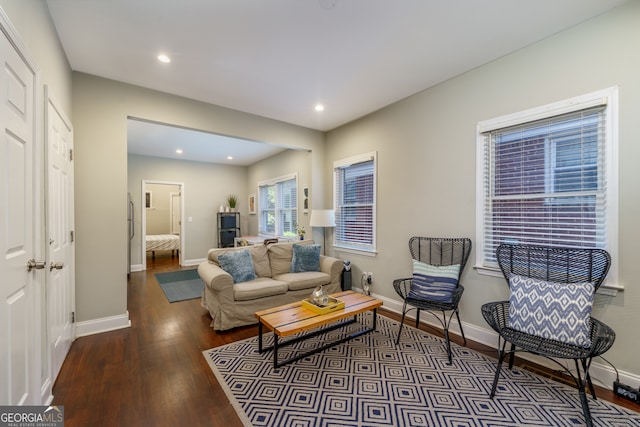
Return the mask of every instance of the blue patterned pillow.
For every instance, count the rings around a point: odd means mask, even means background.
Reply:
[[[243,282],[253,280],[256,278],[254,267],[250,251],[247,249],[243,249],[245,250],[228,252],[217,257],[221,268],[232,276],[234,283]]]
[[[458,279],[460,268],[459,264],[447,266],[435,266],[421,262],[413,259],[413,278],[408,296],[410,298],[426,300],[447,303],[452,303],[452,295],[458,283]]]
[[[511,290],[508,323],[508,327],[523,332],[545,338],[583,347],[590,347],[590,317],[593,303],[594,285],[590,282],[567,284],[556,283],[515,275],[511,275],[510,280],[510,286]]]
[[[317,244],[311,245],[301,245],[293,243],[293,253],[290,270],[291,273],[314,271],[320,271],[320,250],[321,246]]]

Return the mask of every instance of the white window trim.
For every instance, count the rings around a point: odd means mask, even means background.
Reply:
[[[337,251],[368,256],[377,256],[377,174],[378,168],[377,151],[373,151],[343,159],[334,161],[332,173],[333,177],[333,184],[332,188],[333,196],[333,207],[337,206],[336,199],[336,189],[335,168],[345,167],[350,165],[367,161],[373,160],[374,164],[373,183],[373,201],[372,224],[372,237],[373,243],[371,249],[364,249],[338,245],[336,244],[334,238],[333,248]]]
[[[475,268],[478,273],[498,277],[503,277],[500,270],[482,265],[484,242],[484,170],[483,165],[485,153],[484,148],[484,133],[507,127],[568,113],[600,105],[607,105],[606,122],[605,160],[607,188],[607,250],[613,259],[607,278],[602,287],[615,291],[625,289],[619,281],[618,272],[618,240],[618,189],[618,86],[605,89],[554,103],[507,115],[483,121],[477,123],[476,146],[476,231]]]

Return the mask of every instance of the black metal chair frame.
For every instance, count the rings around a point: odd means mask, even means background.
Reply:
[[[451,346],[449,334],[449,327],[454,315],[456,316],[465,346],[466,340],[460,319],[458,306],[465,288],[459,282],[471,252],[472,242],[467,238],[439,238],[414,236],[409,239],[409,247],[412,259],[438,266],[444,266],[460,264],[458,279],[458,284],[453,294],[451,303],[446,303],[410,298],[408,296],[412,282],[412,278],[397,279],[392,282],[396,292],[404,300],[402,315],[396,345],[399,344],[406,314],[412,310],[416,309],[416,329],[419,325],[421,310],[427,311],[435,317],[443,327],[449,364],[452,360]]]
[[[591,327],[590,332],[591,346],[586,348],[532,335],[512,329],[508,327],[509,301],[498,301],[485,304],[481,308],[483,316],[489,325],[499,334],[497,366],[490,397],[495,396],[502,363],[506,357],[510,355],[509,370],[513,367],[515,352],[522,351],[545,357],[556,364],[575,381],[579,394],[586,425],[592,427],[592,421],[585,389],[585,382],[595,400],[596,396],[589,372],[592,359],[601,355],[611,348],[615,340],[615,333],[609,326],[594,318],[590,318]],[[611,258],[607,251],[599,249],[581,249],[501,244],[496,251],[496,258],[507,284],[512,274],[565,284],[587,282],[594,283],[594,293],[603,282],[610,268]],[[564,365],[555,359],[573,360],[575,364],[575,375]],[[506,343],[511,343],[510,350],[506,350]]]

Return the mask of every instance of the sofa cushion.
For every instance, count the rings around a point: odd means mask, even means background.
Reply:
[[[221,268],[232,276],[234,283],[243,282],[253,280],[256,278],[254,267],[250,251],[245,249],[245,250],[230,252],[220,255],[218,258]]]
[[[589,282],[565,284],[545,281],[516,275],[512,275],[509,282],[511,294],[510,299],[508,323],[509,327],[526,333],[587,348],[591,345],[590,332],[590,318],[593,301],[594,285]]]
[[[298,273],[286,273],[273,277],[277,280],[288,283],[288,289],[293,290],[310,289],[310,291],[317,286],[329,284],[331,279],[329,274],[321,272],[302,272]]]
[[[208,259],[216,265],[221,266],[218,258],[220,255],[231,252],[235,252],[243,250],[249,250],[253,261],[254,269],[256,276],[261,277],[271,277],[272,275],[268,256],[267,255],[267,248],[263,245],[255,245],[255,246],[232,248],[226,248],[210,249],[208,255]]]
[[[269,278],[257,278],[257,279],[245,282],[238,283],[233,286],[234,298],[235,301],[245,301],[252,300],[275,295],[284,294],[288,291],[288,285],[287,283]]]
[[[320,271],[320,245],[302,245],[295,243],[293,245],[290,272],[294,273],[303,272]]]
[[[459,264],[444,266],[436,266],[421,262],[413,259],[413,278],[408,296],[409,298],[447,303],[451,303],[453,293],[457,286],[460,268]]]
[[[268,255],[270,262],[272,277],[290,272],[292,258],[293,256],[293,244],[289,242],[285,242],[268,245]],[[303,245],[314,244],[314,240],[308,240],[304,241],[300,241],[298,244]]]

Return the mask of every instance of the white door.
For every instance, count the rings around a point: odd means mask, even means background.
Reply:
[[[37,187],[37,148],[35,142],[35,99],[36,75],[35,68],[24,55],[17,38],[8,35],[16,34],[11,25],[2,17],[0,24],[0,141],[0,342],[0,405],[11,405],[40,404],[40,395],[41,325],[40,308],[41,292],[45,277],[44,269],[28,269],[27,264],[44,260],[35,258],[41,254],[42,230],[36,223],[39,217],[40,201],[38,195],[41,189]],[[42,268],[44,262],[37,265]]]
[[[73,204],[74,185],[72,152],[73,148],[73,130],[67,117],[55,104],[46,90],[47,109],[45,113],[46,133],[46,148],[47,170],[46,179],[47,189],[45,206],[47,222],[46,233],[48,267],[47,272],[47,287],[46,292],[47,310],[48,343],[51,356],[50,374],[51,384],[55,381],[74,338],[74,325],[73,320],[75,288],[74,283],[74,257],[73,232],[74,227]]]

